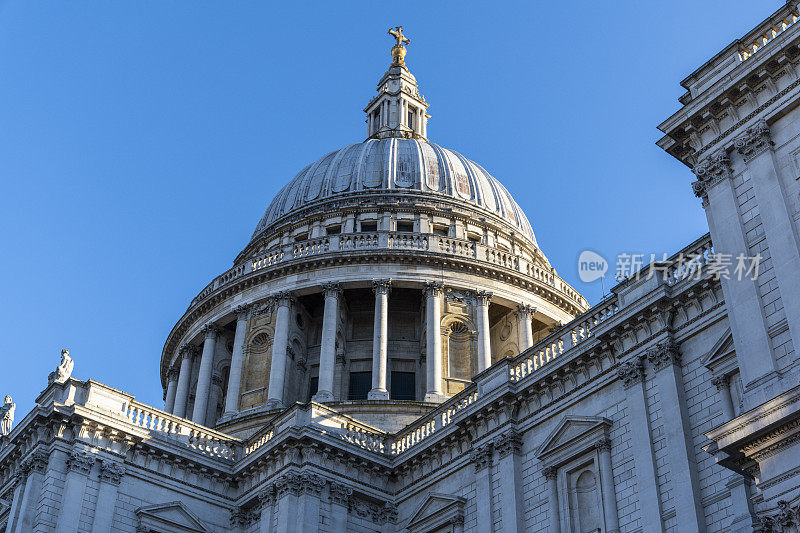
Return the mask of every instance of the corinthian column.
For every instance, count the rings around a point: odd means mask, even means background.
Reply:
[[[517,310],[519,321],[520,345],[520,352],[524,351],[533,346],[532,317],[536,310],[533,306],[525,304],[518,306]]]
[[[425,284],[426,306],[426,342],[427,388],[425,401],[441,401],[444,395],[442,389],[442,364],[441,341],[441,300],[443,284],[435,282],[429,282]]]
[[[339,299],[341,289],[338,283],[328,283],[324,286],[324,312],[319,364],[318,390],[314,397],[315,401],[334,401],[333,388],[334,370],[336,355],[336,335],[338,320]]]
[[[289,311],[292,301],[292,295],[287,292],[281,292],[275,298],[277,307],[275,332],[272,349],[272,357],[269,381],[268,404],[272,407],[282,407],[284,403],[283,395],[288,355],[287,351],[289,330]]]
[[[388,359],[388,296],[391,286],[391,280],[374,280],[373,287],[376,296],[375,303],[373,347],[372,388],[368,395],[369,400],[384,400],[388,399],[387,381]]]
[[[249,305],[237,307],[234,311],[237,317],[236,327],[227,389],[227,395],[225,399],[225,415],[233,414],[238,411],[238,404],[243,362],[243,349],[247,323],[250,307]]]
[[[492,292],[482,291],[476,291],[477,313],[478,347],[478,356],[477,361],[479,373],[491,366],[491,350],[490,333],[488,313],[489,303],[492,296]]]
[[[174,408],[179,370],[173,366],[168,369],[167,378],[168,383],[165,401],[165,406],[164,410],[167,412],[172,413]]]
[[[205,425],[206,421],[206,414],[210,392],[213,363],[216,341],[219,331],[217,327],[212,324],[208,324],[203,329],[205,337],[198,375],[192,421],[199,424]]]
[[[184,417],[186,413],[190,375],[191,375],[192,360],[195,353],[195,348],[191,345],[186,344],[181,346],[179,351],[181,359],[178,382],[176,389],[176,394],[174,406],[172,413],[179,417]]]

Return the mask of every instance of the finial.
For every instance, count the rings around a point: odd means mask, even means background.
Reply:
[[[391,53],[393,60],[393,65],[405,65],[404,60],[406,53],[406,49],[404,45],[410,44],[411,41],[402,32],[402,26],[397,26],[393,29],[389,28],[388,33],[396,39],[396,44],[391,48]]]

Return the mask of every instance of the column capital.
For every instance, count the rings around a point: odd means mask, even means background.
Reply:
[[[88,475],[92,468],[95,462],[95,458],[93,455],[80,451],[72,451],[69,455],[66,461],[67,467],[69,471],[74,471],[86,475]]]
[[[553,466],[550,466],[542,468],[541,472],[544,477],[548,480],[555,480],[557,477],[557,468]]]
[[[247,320],[252,309],[254,305],[250,304],[243,304],[234,308],[233,311],[237,318],[237,320]]]
[[[100,461],[100,473],[99,480],[110,484],[119,485],[122,477],[126,470],[124,465],[116,462],[102,459]]]
[[[680,365],[681,361],[681,355],[679,351],[678,345],[671,339],[657,344],[646,352],[646,356],[648,361],[653,367],[656,370],[667,367],[671,365]]]
[[[713,378],[711,382],[718,390],[722,390],[728,387],[730,380],[730,376],[726,375],[720,375]]]
[[[376,295],[388,295],[391,291],[392,279],[377,279],[373,281],[373,290]]]
[[[708,191],[719,183],[731,177],[732,175],[732,170],[727,150],[723,149],[714,154],[695,165],[692,170],[698,179],[692,183],[692,187],[696,196],[707,202]]]
[[[434,296],[432,297],[440,296],[443,292],[444,288],[444,284],[440,282],[430,281],[424,283],[424,292],[426,296]]]
[[[641,357],[636,357],[631,360],[622,363],[618,371],[618,376],[623,382],[626,387],[630,387],[644,380],[644,369]]]
[[[493,443],[494,448],[497,450],[501,458],[510,454],[514,454],[518,453],[522,446],[522,436],[517,430],[513,428],[496,438]]]
[[[522,304],[517,307],[517,312],[521,317],[526,318],[530,318],[536,313],[537,308],[529,304]]]
[[[323,295],[325,298],[332,297],[336,297],[338,298],[341,294],[343,290],[338,282],[327,282],[322,285],[323,289]]]
[[[216,338],[220,331],[218,327],[214,323],[209,323],[204,326],[201,330],[204,335],[205,339],[216,339]]]
[[[597,441],[594,445],[595,448],[600,451],[607,450],[611,450],[612,446],[611,441],[609,438],[601,438],[601,439]]]
[[[337,504],[343,506],[347,506],[353,493],[353,489],[347,486],[337,482],[331,481],[329,488],[329,496],[331,503]]]
[[[741,136],[734,141],[734,146],[739,154],[743,156],[745,163],[753,159],[768,149],[770,149],[774,144],[771,138],[770,129],[765,120],[762,120],[750,128]]]
[[[172,366],[168,369],[167,374],[167,378],[168,382],[177,382],[179,375],[179,368],[174,367],[176,366]]]
[[[494,294],[491,291],[479,290],[474,292],[474,295],[478,305],[487,305]]]
[[[197,351],[196,347],[191,344],[184,344],[180,346],[179,351],[180,356],[184,359],[188,359],[196,355]]]
[[[272,298],[278,307],[289,307],[293,303],[294,299],[293,294],[289,291],[282,291],[273,295]]]
[[[274,484],[270,484],[264,489],[259,492],[257,496],[259,503],[259,505],[262,509],[267,506],[271,506],[275,502],[276,498],[276,489]]]
[[[476,473],[492,465],[493,447],[491,442],[486,444],[473,450],[470,454],[470,460],[474,463]]]
[[[213,375],[211,379],[212,384],[217,386],[221,388],[223,384],[223,380],[221,376],[217,375]]]

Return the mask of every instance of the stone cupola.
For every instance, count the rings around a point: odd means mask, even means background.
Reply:
[[[410,40],[403,35],[402,26],[398,26],[388,32],[397,40],[391,51],[393,60],[389,69],[381,78],[377,87],[378,95],[373,98],[365,108],[368,139],[401,138],[411,138],[427,140],[426,128],[429,116],[426,112],[428,104],[419,91],[416,79],[407,68],[404,59],[406,52],[405,44],[410,44]]]

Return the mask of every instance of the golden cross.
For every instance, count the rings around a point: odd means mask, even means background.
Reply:
[[[406,38],[403,34],[402,30],[402,26],[397,26],[393,29],[389,29],[387,34],[391,34],[396,40],[396,46],[401,46],[405,44],[410,44],[410,39]]]

